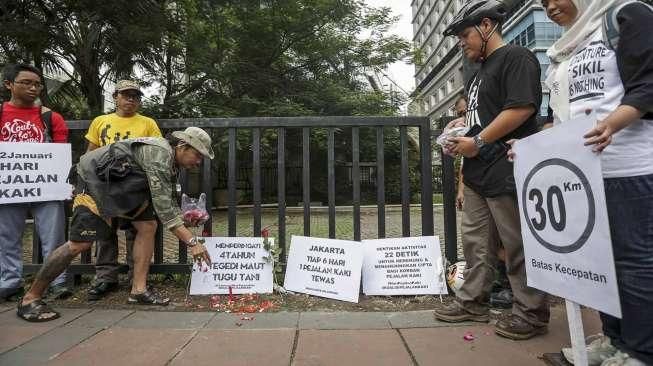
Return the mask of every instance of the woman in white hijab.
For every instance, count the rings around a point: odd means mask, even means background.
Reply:
[[[596,126],[585,135],[585,143],[601,154],[606,198],[623,319],[601,314],[605,337],[596,338],[588,347],[588,360],[590,365],[653,365],[653,42],[649,38],[653,33],[653,9],[640,2],[621,0],[541,0],[549,18],[565,29],[563,36],[546,52],[551,60],[546,82],[551,91],[550,106],[553,111],[554,124],[561,123],[593,111],[599,120]],[[566,358],[571,361],[571,350],[563,349]]]

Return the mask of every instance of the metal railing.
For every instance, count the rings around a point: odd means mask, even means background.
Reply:
[[[410,219],[409,145],[407,131],[410,126],[419,129],[419,160],[418,165],[421,214],[421,235],[434,235],[431,142],[432,134],[428,117],[329,117],[267,117],[186,119],[160,120],[159,125],[162,130],[175,130],[193,126],[201,127],[212,133],[219,129],[226,130],[227,140],[227,236],[236,236],[238,172],[237,149],[237,131],[242,130],[251,130],[251,156],[244,164],[251,168],[252,210],[252,236],[261,236],[262,174],[261,156],[263,131],[269,129],[276,130],[276,174],[278,234],[277,240],[282,251],[281,258],[286,258],[287,236],[286,226],[287,190],[286,174],[278,174],[287,170],[286,139],[287,130],[301,129],[301,171],[303,218],[303,235],[311,236],[311,169],[325,169],[327,173],[328,238],[336,238],[336,183],[335,130],[351,128],[351,158],[350,166],[353,231],[354,240],[361,240],[361,191],[360,128],[373,128],[376,133],[376,161],[374,165],[378,221],[377,226],[378,238],[386,237],[386,191],[385,180],[387,169],[384,152],[384,128],[395,128],[399,130],[399,161],[401,218],[401,236],[411,236]],[[445,157],[442,161],[441,177],[435,179],[442,184],[445,216],[445,253],[450,262],[456,259],[455,191],[452,159]],[[163,233],[159,226],[150,273],[190,273],[186,247],[180,242],[177,263],[164,263],[163,248]],[[312,166],[310,140],[312,131],[319,128],[327,130],[327,153],[326,166]],[[207,194],[207,202],[212,202],[212,189],[215,185],[210,160],[204,159],[199,172],[200,189]],[[35,231],[32,247],[32,263],[24,266],[25,273],[36,272],[42,262],[39,239]],[[82,255],[80,264],[73,264],[69,270],[72,274],[95,273],[91,258],[91,254],[88,250]],[[90,121],[69,121],[68,126],[73,134],[86,132]],[[73,147],[73,160],[81,155],[86,147],[81,138]],[[188,172],[182,170],[179,177],[183,192],[188,192],[189,180]],[[212,221],[205,223],[203,235],[212,235]],[[126,265],[122,265],[121,271],[127,271]]]

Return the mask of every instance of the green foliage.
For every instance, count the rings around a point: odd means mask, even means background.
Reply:
[[[363,81],[365,73],[405,57],[409,43],[394,36],[384,36],[393,19],[386,8],[376,9],[366,7],[362,2],[351,0],[262,1],[210,2],[187,0],[178,2],[173,13],[175,25],[164,36],[157,60],[148,67],[147,77],[163,86],[163,97],[147,104],[147,111],[159,117],[276,116],[394,114],[403,101],[385,94],[371,91]],[[367,38],[359,37],[365,31]]]
[[[85,100],[86,108],[63,106],[63,109],[81,114],[67,117],[78,118],[88,118],[102,113],[104,104],[103,90],[107,79],[124,78],[132,75],[134,65],[150,51],[152,44],[159,42],[162,26],[167,23],[164,8],[164,1],[146,0],[137,2],[125,0],[104,1],[96,0],[38,0],[34,1],[18,0],[0,2],[0,50],[0,64],[20,62],[33,63],[47,74],[56,73],[71,81],[79,92],[72,104],[77,104],[80,99]],[[50,104],[47,92],[41,97],[45,104]]]
[[[30,62],[50,73],[59,73],[65,77],[41,96],[45,103],[62,112],[67,119],[91,118],[103,112],[104,96],[102,92],[107,80],[138,77],[143,84],[160,92],[144,101],[141,113],[157,118],[359,115],[395,115],[405,100],[404,96],[369,87],[367,76],[396,61],[410,58],[410,46],[407,41],[387,33],[395,19],[388,8],[371,8],[360,0],[145,0],[141,1],[59,0],[17,0],[0,2],[0,65],[11,62]],[[386,129],[386,183],[390,189],[398,180],[399,149],[397,129]],[[326,160],[326,130],[311,132],[311,163],[323,167]],[[277,131],[268,129],[261,132],[262,164],[269,164],[276,159]],[[337,163],[351,161],[351,131],[336,130]],[[361,129],[361,161],[375,161],[375,131]],[[287,164],[300,164],[301,155],[295,149],[300,146],[301,132],[287,129]],[[228,151],[227,131],[212,130],[218,157],[214,162],[214,169],[220,169]],[[239,131],[237,141],[238,161],[249,161],[251,157],[251,131]],[[313,188],[326,195],[326,169],[311,169]],[[392,188],[388,197],[398,197],[399,191]],[[338,189],[350,189],[345,185],[338,185]]]
[[[50,73],[58,72],[71,81],[77,94],[58,101],[57,106],[74,114],[72,118],[91,117],[103,112],[103,88],[107,80],[134,77],[136,68],[144,84],[160,88],[160,95],[146,102],[143,111],[157,117],[175,118],[192,117],[343,115],[395,114],[403,99],[371,90],[364,81],[366,74],[407,56],[409,45],[404,39],[386,35],[389,27],[396,20],[387,8],[371,8],[358,0],[257,0],[235,1],[179,0],[110,1],[90,0],[17,0],[0,4],[0,65],[12,62],[30,62]],[[49,95],[44,94],[42,99],[48,103]],[[64,101],[71,103],[70,107],[60,105]],[[78,105],[85,100],[85,108]]]
[[[412,62],[411,63],[415,64],[417,66],[423,66],[424,64],[425,58],[425,54],[424,50],[420,47],[413,47],[411,51],[411,58]]]

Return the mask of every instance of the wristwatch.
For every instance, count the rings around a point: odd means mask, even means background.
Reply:
[[[479,134],[478,134],[473,137],[473,141],[477,148],[479,148],[479,149],[485,145],[486,143]]]
[[[187,247],[191,247],[191,248],[197,245],[198,241],[197,237],[194,236],[186,243]]]

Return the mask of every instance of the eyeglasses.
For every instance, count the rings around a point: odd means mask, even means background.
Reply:
[[[24,86],[28,88],[35,87],[36,89],[40,89],[43,88],[43,84],[42,83],[38,81],[24,80],[20,80],[18,81],[14,81],[15,84],[19,84]]]

